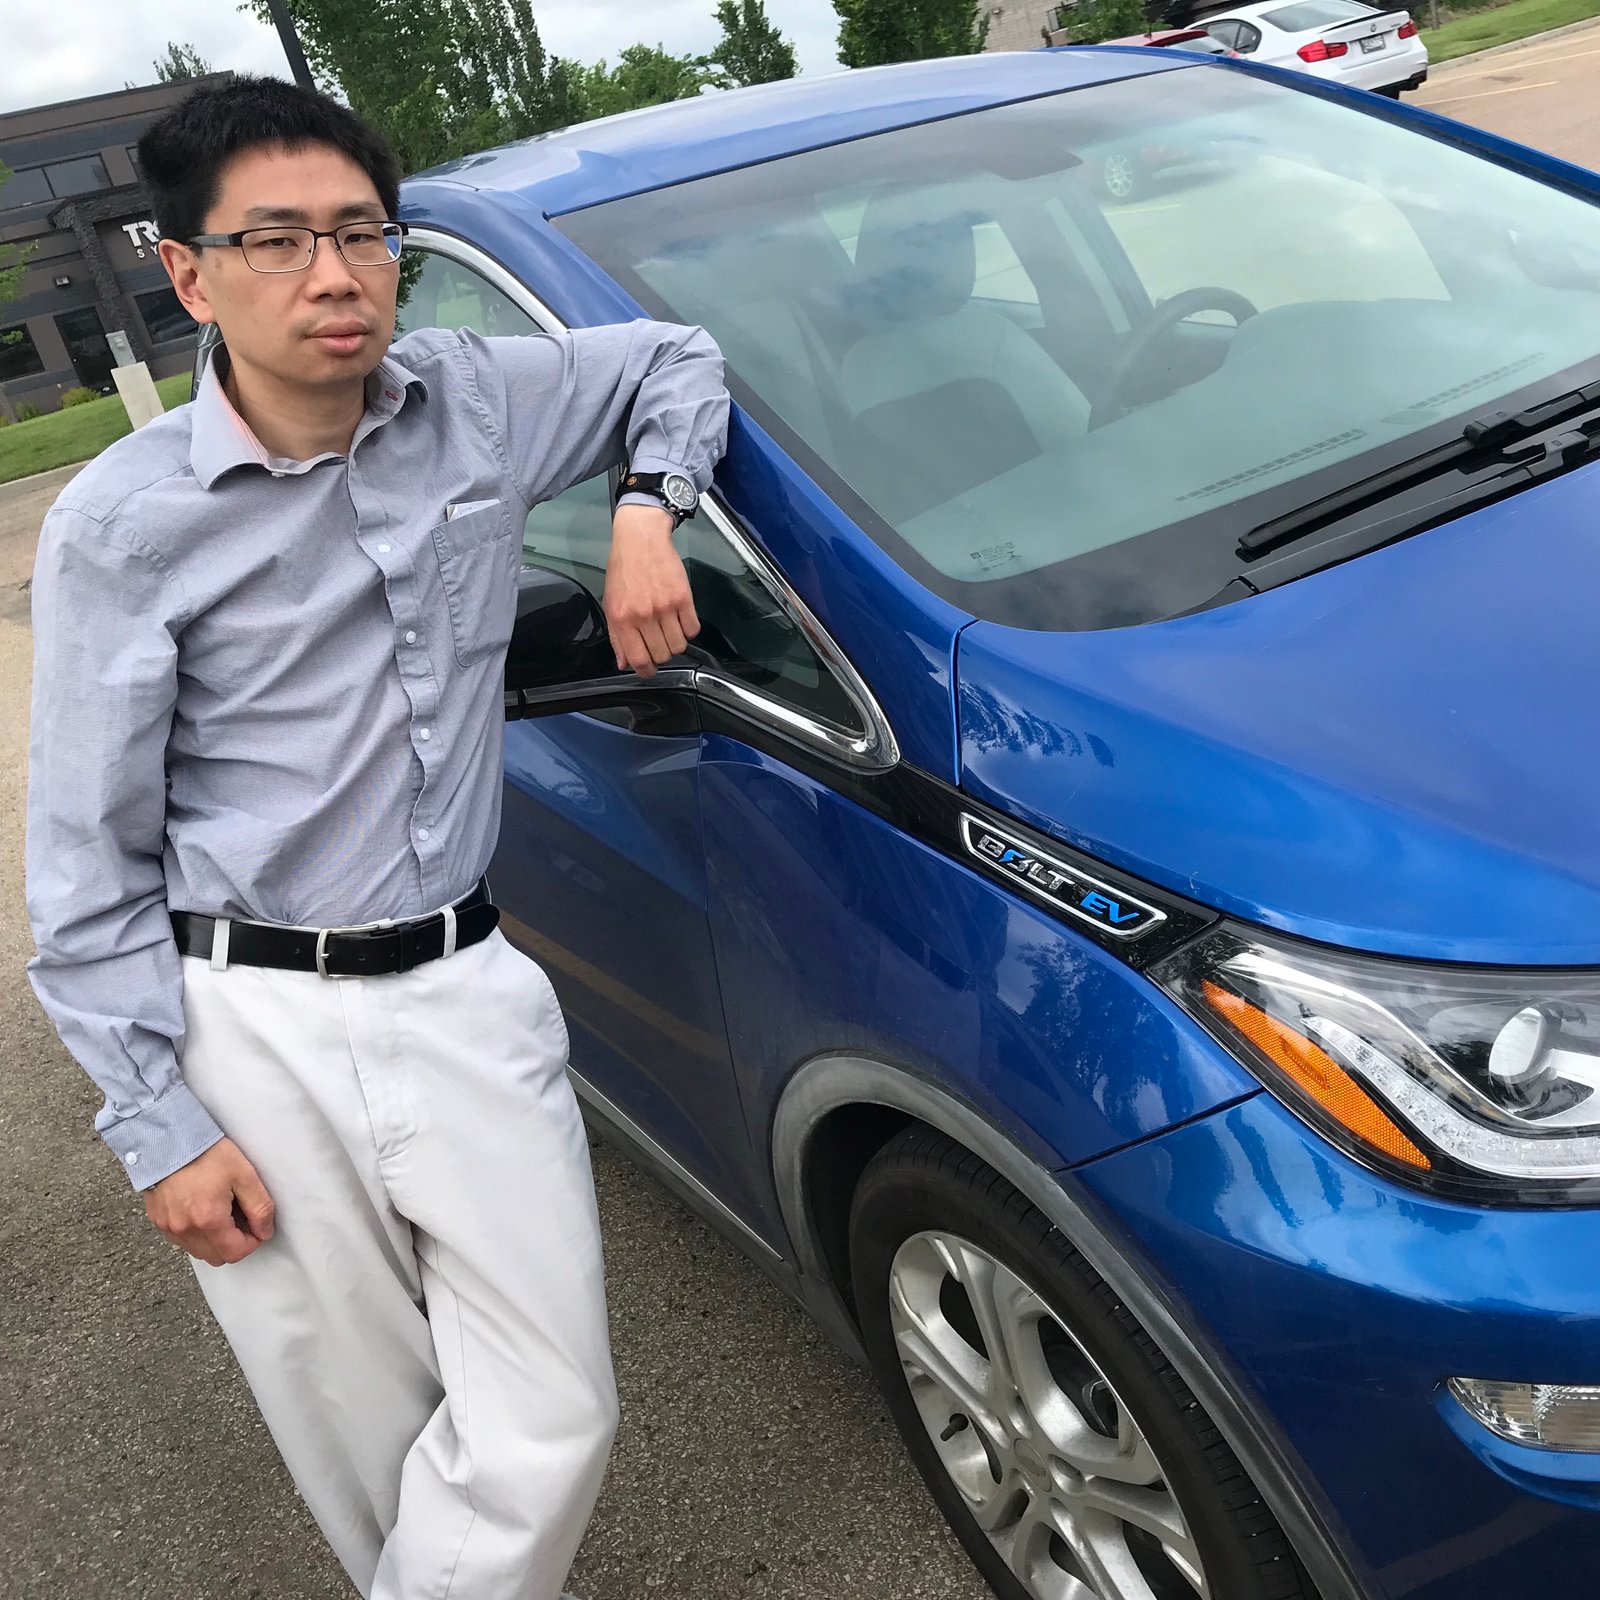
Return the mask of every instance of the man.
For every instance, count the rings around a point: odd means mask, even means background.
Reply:
[[[61,495],[42,532],[33,593],[36,653],[27,867],[35,988],[65,1042],[106,1093],[97,1125],[164,1235],[187,1251],[293,1475],[355,1585],[376,1600],[555,1600],[595,1498],[615,1423],[597,1226],[585,1139],[565,1073],[567,1032],[548,980],[500,938],[482,879],[498,831],[504,662],[526,510],[615,461],[707,486],[727,425],[720,356],[703,332],[649,323],[501,341],[429,329],[391,344],[398,286],[397,166],[382,139],[333,101],[268,79],[195,92],[139,143],[168,271],[184,307],[224,338],[194,402],[109,449]],[[604,601],[619,664],[648,675],[698,631],[666,497],[630,493],[616,512]]]

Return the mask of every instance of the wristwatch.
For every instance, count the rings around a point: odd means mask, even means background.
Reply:
[[[699,495],[692,481],[684,474],[677,472],[652,473],[630,470],[623,473],[620,487],[622,493],[642,493],[657,498],[673,516],[676,524],[694,516],[699,504]]]

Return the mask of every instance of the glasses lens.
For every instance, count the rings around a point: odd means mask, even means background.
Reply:
[[[358,223],[342,228],[338,235],[338,245],[346,261],[355,266],[372,266],[392,264],[399,258],[401,247],[401,234],[398,225],[390,223]]]
[[[243,238],[241,247],[248,265],[258,272],[298,271],[309,262],[313,240],[309,229],[281,228],[248,233]]]

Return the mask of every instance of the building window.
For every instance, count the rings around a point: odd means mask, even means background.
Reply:
[[[45,166],[44,169],[55,197],[64,198],[92,192],[110,187],[109,179],[102,159],[98,155]]]
[[[43,372],[44,367],[30,334],[24,326],[0,329],[0,383],[33,376]]]
[[[50,201],[53,196],[43,168],[15,170],[0,188],[0,211]]]
[[[195,337],[197,325],[184,309],[172,287],[168,287],[136,295],[134,300],[152,345]]]
[[[130,145],[125,147],[125,151],[136,175],[142,180],[143,176],[138,151],[137,145]]]

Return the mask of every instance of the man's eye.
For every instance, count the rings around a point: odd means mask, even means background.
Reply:
[[[268,236],[258,238],[255,242],[258,247],[273,250],[293,250],[300,247],[300,241],[290,236]]]
[[[376,229],[354,229],[346,231],[343,235],[343,240],[346,244],[365,245],[376,242],[380,235]]]

